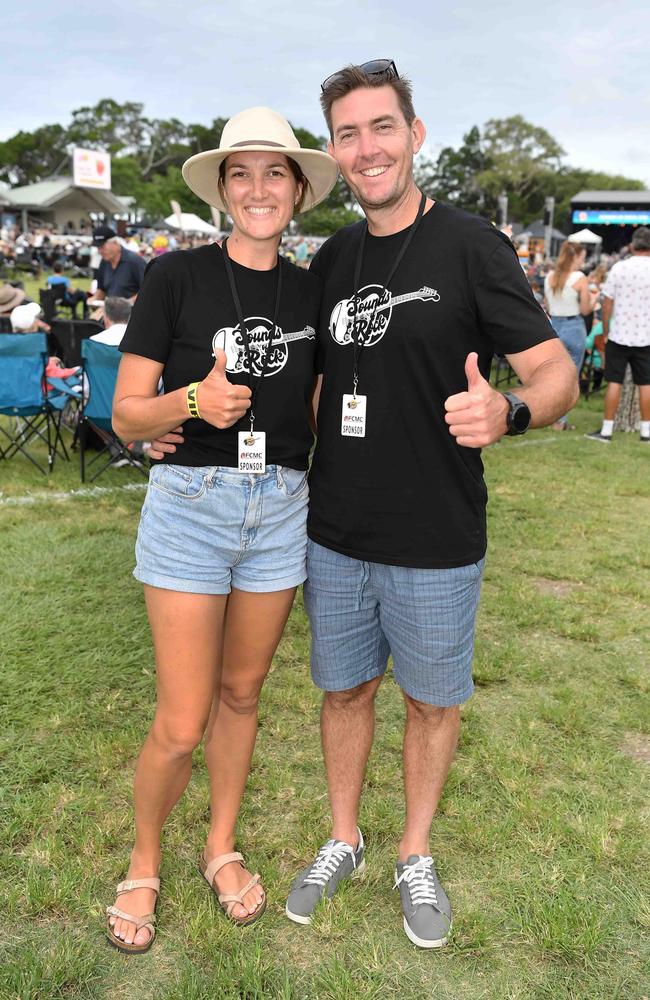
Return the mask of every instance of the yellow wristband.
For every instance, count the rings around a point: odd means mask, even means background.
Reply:
[[[197,397],[199,382],[194,382],[187,386],[186,400],[190,417],[200,418],[200,414],[198,406],[198,399]]]

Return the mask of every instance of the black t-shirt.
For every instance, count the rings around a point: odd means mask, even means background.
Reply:
[[[423,217],[387,293],[384,284],[407,231],[383,237],[367,235],[361,279],[361,302],[380,296],[374,321],[365,320],[364,346],[360,356],[358,393],[367,396],[366,437],[353,438],[341,436],[342,395],[353,389],[352,309],[344,302],[352,297],[356,258],[363,223],[343,229],[324,244],[312,262],[312,270],[324,279],[317,366],[324,374],[319,406],[317,443],[311,473],[309,536],[321,545],[358,559],[400,566],[439,568],[465,565],[482,559],[486,548],[485,510],[487,499],[480,450],[458,446],[445,421],[445,399],[468,388],[464,368],[468,353],[478,352],[480,372],[487,378],[493,353],[518,353],[556,336],[532,294],[510,241],[486,221],[437,202]]]
[[[165,254],[148,264],[145,279],[119,350],[164,363],[163,381],[166,393],[207,377],[214,364],[213,350],[216,346],[227,352],[226,372],[230,382],[255,387],[268,342],[274,312],[277,270],[255,271],[231,261],[250,341],[254,377],[251,381],[221,248],[215,244],[191,250]],[[267,462],[301,470],[306,469],[313,438],[308,417],[315,372],[316,333],[321,283],[316,276],[282,259],[282,295],[271,355],[255,400],[255,429],[266,433]],[[188,418],[184,426],[185,443],[164,461],[188,466],[237,466],[238,432],[251,427],[246,415],[231,428],[219,429],[200,419]]]
[[[102,259],[98,271],[98,289],[105,292],[106,297],[119,297],[130,298],[138,294],[141,287],[145,270],[145,263],[138,255],[122,247],[119,261],[115,270],[108,261]]]

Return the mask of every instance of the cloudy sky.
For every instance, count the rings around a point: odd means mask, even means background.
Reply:
[[[4,79],[0,139],[51,122],[69,123],[71,110],[106,97],[142,102],[147,115],[206,123],[256,104],[268,104],[319,135],[325,132],[317,100],[321,79],[342,65],[388,56],[413,80],[416,109],[428,128],[427,153],[434,156],[442,145],[456,145],[471,125],[518,113],[549,131],[563,146],[570,164],[639,178],[650,188],[650,3],[634,0],[617,4],[600,0],[538,3],[470,0],[454,5],[432,0],[293,0],[234,0],[230,4],[200,0],[120,0],[84,7],[68,1],[26,0],[5,23],[0,65]]]

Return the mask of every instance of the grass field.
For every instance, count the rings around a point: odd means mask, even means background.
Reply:
[[[534,432],[521,440],[506,440],[484,454],[490,491],[490,546],[478,627],[475,697],[464,707],[461,743],[434,826],[433,852],[455,908],[452,943],[440,952],[419,952],[402,935],[398,893],[392,891],[392,870],[403,811],[399,777],[402,707],[398,690],[389,677],[379,694],[377,737],[369,768],[360,821],[367,841],[367,877],[355,887],[345,885],[309,929],[289,923],[282,912],[290,880],[328,834],[327,807],[318,736],[318,697],[308,677],[308,628],[299,598],[263,694],[258,744],[241,822],[240,847],[264,878],[270,903],[262,922],[242,931],[229,925],[217,911],[196,867],[207,820],[207,775],[197,752],[193,780],[165,830],[158,937],[151,952],[141,957],[122,956],[103,938],[103,911],[126,868],[132,834],[129,806],[134,761],[153,712],[154,668],[141,591],[129,572],[142,492],[132,471],[112,470],[99,481],[107,492],[78,493],[78,466],[60,464],[48,481],[19,458],[0,464],[2,552],[0,638],[0,851],[0,1000],[259,1000],[381,1000],[392,997],[451,1000],[637,1000],[650,994],[647,945],[650,926],[649,786],[650,538],[650,450],[633,435],[617,435],[611,447],[583,440],[582,432],[597,427],[602,403],[597,399],[575,410],[575,433]]]

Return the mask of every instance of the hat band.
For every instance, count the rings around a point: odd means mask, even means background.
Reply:
[[[265,140],[252,139],[231,144],[231,148],[235,148],[254,145],[260,145],[286,149],[287,148],[286,144]]]

